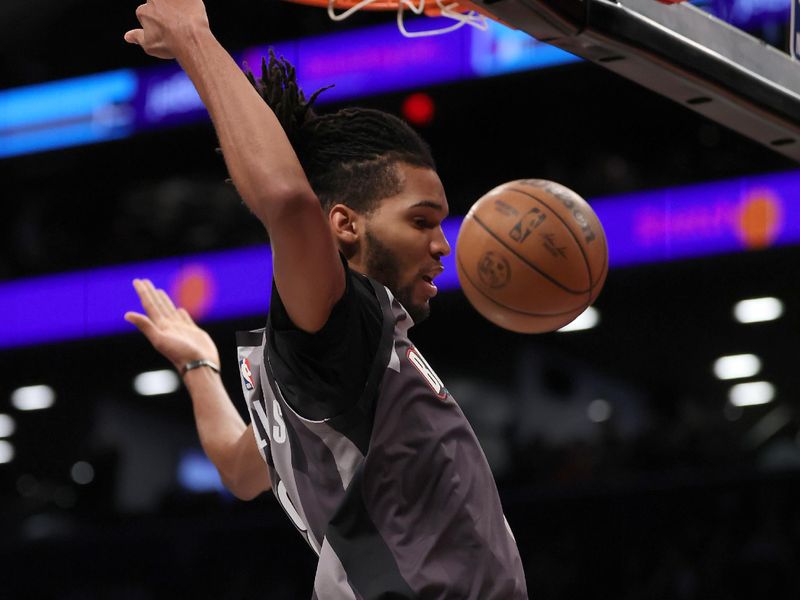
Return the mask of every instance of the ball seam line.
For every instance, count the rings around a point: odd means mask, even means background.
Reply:
[[[502,246],[520,260],[540,275],[564,291],[576,295],[580,295],[585,294],[591,291],[591,272],[587,267],[587,274],[589,278],[590,287],[584,290],[576,290],[568,287],[543,271],[505,243],[502,239],[484,224],[477,216],[473,216],[473,220]],[[586,263],[586,259],[584,255],[584,263]]]
[[[457,258],[457,260],[465,277],[471,286],[484,297],[498,306],[521,315],[536,317],[557,317],[574,313],[579,310],[585,310],[586,305],[582,304],[577,308],[563,312],[553,313],[538,313],[521,310],[507,305],[500,302],[483,291],[473,280],[469,275],[462,261]]]

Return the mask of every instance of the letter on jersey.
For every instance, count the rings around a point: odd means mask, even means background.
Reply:
[[[259,401],[252,402],[252,406],[257,416],[261,426],[253,427],[256,434],[259,449],[262,449],[267,446],[266,434],[269,430],[270,426],[263,404]]]
[[[277,400],[273,398],[273,417],[276,423],[272,426],[272,438],[274,442],[280,444],[286,441],[286,427],[280,406]]]
[[[421,354],[414,347],[410,347],[407,352],[407,356],[409,360],[416,368],[427,382],[436,395],[442,399],[447,398],[448,392],[440,378],[436,374]]]

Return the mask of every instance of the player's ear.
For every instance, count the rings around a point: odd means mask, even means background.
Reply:
[[[344,204],[336,204],[329,210],[329,220],[334,236],[341,245],[348,246],[355,245],[359,240],[362,227],[359,213]]]

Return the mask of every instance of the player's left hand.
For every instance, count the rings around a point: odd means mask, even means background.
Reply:
[[[126,42],[141,46],[146,53],[157,58],[168,59],[176,58],[180,51],[186,44],[195,31],[210,29],[204,3],[200,0],[149,0],[136,8],[136,16],[142,27],[125,32],[124,38]]]
[[[164,290],[158,289],[147,279],[133,281],[146,315],[133,311],[125,313],[125,319],[136,326],[146,337],[157,351],[167,358],[179,372],[189,362],[202,359],[207,359],[219,364],[219,355],[216,346],[208,333],[196,325],[187,311],[182,308],[177,308]]]

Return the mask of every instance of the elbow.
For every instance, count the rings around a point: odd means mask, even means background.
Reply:
[[[267,194],[259,196],[253,203],[253,210],[262,223],[269,228],[269,225],[295,219],[305,214],[310,210],[319,211],[321,207],[319,200],[310,187],[306,186],[295,187],[290,185],[278,190],[272,190]]]
[[[237,481],[226,478],[222,478],[223,484],[230,493],[239,500],[246,501],[251,501],[267,490],[262,487],[253,485],[247,482]]]
[[[261,494],[253,490],[249,490],[228,486],[226,486],[228,490],[232,493],[235,498],[242,501],[251,501]]]
[[[225,474],[220,471],[220,476],[223,484],[230,493],[240,500],[245,501],[249,501],[254,499],[263,493],[271,489],[270,479],[267,473],[265,465],[260,464],[255,472],[251,470],[234,474],[229,473]]]

